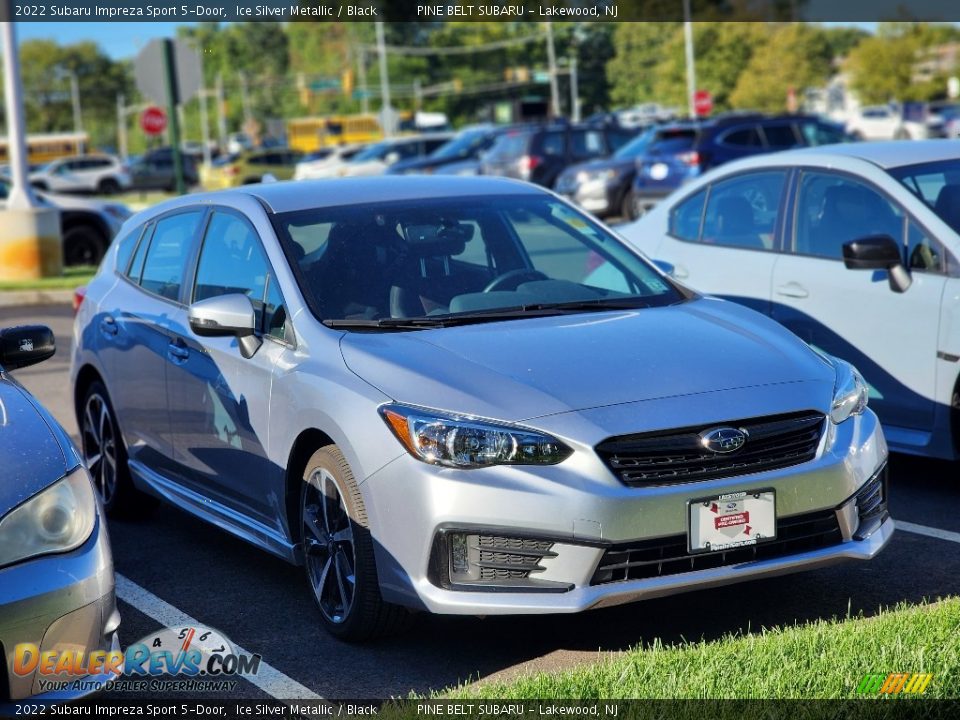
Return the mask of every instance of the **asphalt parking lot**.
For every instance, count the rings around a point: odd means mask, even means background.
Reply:
[[[743,632],[859,613],[874,615],[882,607],[960,592],[960,481],[955,465],[898,456],[891,459],[891,510],[900,527],[889,547],[870,564],[852,564],[576,615],[481,619],[419,616],[408,633],[367,647],[338,643],[323,632],[303,572],[167,505],[146,522],[110,522],[122,617],[121,634],[125,646],[165,626],[194,622],[218,629],[243,649],[261,655],[269,670],[258,675],[255,684],[242,679],[234,697],[271,697],[380,698],[441,689],[458,683],[484,680],[596,661],[599,652],[620,650],[660,639],[665,642],[715,638],[729,632]],[[67,373],[72,319],[68,306],[0,308],[0,326],[40,322],[52,326],[57,338],[58,353],[49,361],[14,374],[78,439]]]

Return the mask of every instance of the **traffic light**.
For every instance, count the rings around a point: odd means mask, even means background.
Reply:
[[[354,75],[352,69],[347,69],[342,73],[341,82],[342,93],[347,96],[351,96],[353,92],[354,82]]]

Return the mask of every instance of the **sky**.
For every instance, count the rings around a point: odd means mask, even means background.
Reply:
[[[34,23],[16,23],[19,41],[38,38],[53,39],[64,45],[86,40],[92,40],[98,43],[112,59],[133,58],[141,48],[155,37],[174,37],[177,26],[190,23],[162,22],[111,22],[99,23],[77,22],[32,22]]]

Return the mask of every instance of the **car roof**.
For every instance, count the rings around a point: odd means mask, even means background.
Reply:
[[[507,195],[550,196],[547,191],[530,184],[506,178],[477,176],[378,176],[372,177],[336,178],[265,183],[242,186],[228,190],[186,196],[163,207],[169,208],[202,203],[228,203],[232,197],[247,196],[255,198],[271,213],[283,213],[310,209],[363,204],[375,205],[395,201],[462,198]]]
[[[788,151],[783,155],[821,155],[826,153],[864,160],[884,169],[888,169],[943,160],[960,159],[960,144],[946,139],[906,140],[846,143],[826,146],[818,146]]]

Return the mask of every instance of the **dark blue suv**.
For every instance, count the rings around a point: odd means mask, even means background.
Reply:
[[[714,167],[739,158],[793,148],[844,142],[852,139],[841,126],[814,115],[794,115],[730,114],[699,121],[685,121],[668,124],[658,128],[643,156],[636,160],[637,170],[632,188],[632,217],[639,217],[680,185]]]

